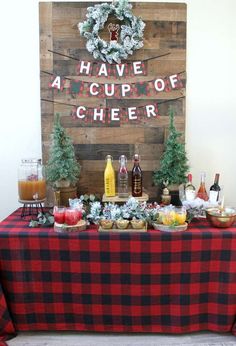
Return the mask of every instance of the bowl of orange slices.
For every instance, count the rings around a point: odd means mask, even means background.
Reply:
[[[153,225],[154,229],[167,232],[171,232],[184,231],[186,230],[188,225],[186,221],[186,217],[187,215],[185,207],[181,206],[182,207],[177,207],[170,205],[172,206],[165,207],[160,209],[157,221],[153,223]]]

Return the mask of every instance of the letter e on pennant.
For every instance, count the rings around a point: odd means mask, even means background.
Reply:
[[[137,108],[135,107],[129,107],[128,110],[128,118],[131,120],[136,120],[137,118],[136,112]]]
[[[133,71],[134,75],[143,75],[144,73],[142,67],[142,62],[140,61],[136,61],[134,62],[133,63]]]

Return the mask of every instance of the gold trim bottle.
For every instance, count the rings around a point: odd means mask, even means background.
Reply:
[[[106,160],[106,167],[104,173],[104,180],[105,196],[108,197],[113,197],[116,195],[115,186],[115,174],[114,169],[112,163],[113,159],[111,155],[107,155]]]

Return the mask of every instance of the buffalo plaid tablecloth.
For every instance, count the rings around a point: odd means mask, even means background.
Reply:
[[[148,332],[181,333],[205,330],[236,333],[236,227],[225,229],[211,228],[206,220],[193,222],[185,233],[163,233],[159,231],[151,230],[146,233],[133,233],[101,234],[94,228],[78,233],[63,234],[54,232],[52,228],[28,228],[28,221],[21,220],[19,209],[0,224],[0,322],[2,338],[19,331],[40,330],[68,330],[114,332]]]

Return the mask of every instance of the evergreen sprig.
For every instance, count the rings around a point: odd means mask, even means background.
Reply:
[[[50,155],[49,159],[45,168],[46,177],[47,181],[53,184],[57,181],[64,180],[69,180],[72,185],[77,182],[80,174],[80,165],[77,161],[75,155],[74,148],[70,137],[66,133],[60,122],[60,118],[59,114],[56,114],[53,130],[52,139],[52,146],[50,151]]]
[[[164,184],[180,184],[186,182],[187,180],[186,176],[189,168],[188,161],[185,150],[185,145],[179,141],[182,134],[176,130],[174,123],[174,110],[170,106],[168,114],[170,119],[169,128],[169,135],[165,144],[165,149],[160,161],[160,169],[154,171],[153,179],[155,185],[166,183]]]

